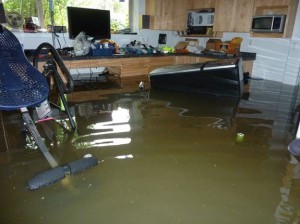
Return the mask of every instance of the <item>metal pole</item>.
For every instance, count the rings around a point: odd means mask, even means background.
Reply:
[[[55,49],[55,40],[54,25],[54,13],[53,0],[49,0],[49,9],[50,15],[52,35],[52,44],[54,47]]]

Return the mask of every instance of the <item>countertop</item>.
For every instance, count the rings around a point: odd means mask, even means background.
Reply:
[[[256,59],[256,53],[248,52],[240,52],[240,54],[238,55],[212,55],[208,54],[182,53],[167,53],[137,54],[115,54],[108,56],[93,56],[87,55],[83,56],[65,55],[61,55],[62,59],[65,60],[79,60],[98,59],[107,59],[124,58],[128,58],[149,57],[160,57],[181,56],[187,56],[200,57],[207,58],[222,59],[240,57],[245,61],[252,61]],[[31,52],[25,52],[29,60],[32,60],[32,56]]]

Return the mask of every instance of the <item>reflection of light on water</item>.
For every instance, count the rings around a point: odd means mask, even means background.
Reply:
[[[129,110],[118,107],[118,109],[113,111],[112,111],[111,115],[112,117],[112,121],[105,122],[101,122],[87,126],[88,129],[98,130],[109,129],[113,129],[113,131],[108,132],[111,133],[129,132],[130,128],[129,124],[117,124],[120,123],[127,123],[130,119]]]
[[[97,136],[111,134],[130,132],[131,128],[129,124],[127,123],[130,119],[130,116],[129,111],[130,110],[119,107],[118,106],[117,110],[113,110],[111,114],[112,118],[112,121],[100,122],[90,125],[86,128],[94,130],[101,130],[101,132],[93,133],[91,133],[87,135],[80,136],[74,141],[76,148],[84,148],[97,147],[110,146],[117,145],[128,144],[131,142],[131,138],[113,138],[97,139],[88,141],[80,141],[80,139],[83,139],[88,138],[93,136]]]
[[[214,118],[218,121],[213,122],[213,123],[208,125],[208,127],[216,128],[222,130],[228,130],[228,122],[225,122],[225,120],[221,118]]]
[[[95,127],[90,129],[98,130],[102,130],[111,129],[108,131],[104,131],[97,133],[91,133],[90,136],[94,135],[98,135],[109,134],[116,133],[129,132],[131,129],[129,124],[110,125],[104,125],[99,123],[93,126]]]
[[[132,159],[133,157],[133,155],[131,154],[127,155],[122,155],[114,157],[117,159]]]
[[[89,142],[89,147],[94,147],[107,146],[120,145],[125,144],[129,144],[131,142],[131,138],[108,138],[106,139],[99,139]]]

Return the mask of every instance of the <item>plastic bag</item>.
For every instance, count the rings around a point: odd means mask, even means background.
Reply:
[[[85,35],[85,32],[80,32],[76,37],[74,41],[74,54],[77,56],[83,55],[87,55],[90,51],[90,48],[91,44],[89,40],[88,39],[87,35]]]

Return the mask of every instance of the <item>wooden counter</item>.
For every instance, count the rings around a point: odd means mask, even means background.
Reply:
[[[98,58],[94,58],[85,57],[87,58],[79,57],[78,59],[74,58],[68,59],[63,59],[68,69],[72,69],[79,68],[102,67],[106,67],[110,70],[114,71],[115,75],[122,77],[133,76],[147,75],[156,68],[164,66],[180,64],[184,64],[201,63],[209,61],[219,60],[219,57],[206,57],[202,55],[201,56],[190,54],[186,55],[172,55],[150,56],[146,56],[148,55],[133,57],[135,56],[125,57]],[[244,60],[245,72],[249,72],[251,75],[253,60]]]

